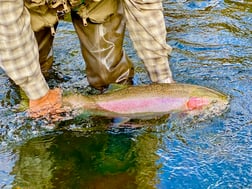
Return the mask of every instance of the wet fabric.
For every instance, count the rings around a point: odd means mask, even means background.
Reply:
[[[47,77],[49,76],[49,72],[48,71],[52,68],[53,62],[53,43],[54,37],[55,36],[51,35],[51,29],[48,27],[41,29],[40,31],[34,32],[38,43],[39,53],[39,59],[41,70],[44,76]],[[57,24],[56,23],[53,27],[55,28],[56,31]]]
[[[90,0],[86,0],[85,2],[74,8],[71,15],[74,26],[79,37],[81,47],[81,51],[86,64],[86,74],[90,85],[98,89],[102,89],[112,83],[125,83],[133,77],[133,65],[125,53],[122,47],[125,29],[125,23],[127,20],[127,27],[134,46],[139,56],[144,63],[152,82],[164,83],[172,81],[172,74],[169,66],[168,57],[172,49],[166,42],[166,30],[161,0],[150,0],[146,1],[138,0],[104,0],[97,2]],[[49,30],[45,29],[45,25],[41,25],[39,30],[35,29],[37,39],[40,49],[40,61],[44,75],[52,64],[52,55],[51,53],[53,37],[48,37]],[[45,17],[46,22],[48,17],[43,15],[50,14],[49,8],[37,12],[41,17],[37,17],[37,14],[33,14],[34,7],[32,7],[31,14],[34,20],[31,25],[36,24],[35,20]],[[56,28],[57,21],[52,19],[52,25],[48,24],[46,28],[50,27],[51,31]],[[57,6],[55,9],[63,8],[61,6]],[[38,36],[44,36],[43,38]]]
[[[52,35],[54,35],[55,31],[54,30],[54,26],[58,21],[61,17],[63,15],[71,11],[70,6],[67,0],[24,0],[25,5],[28,9],[31,15],[31,23],[33,31],[40,31],[40,30],[45,28],[50,27]]]
[[[72,20],[80,41],[82,54],[86,64],[86,71],[88,80],[91,86],[101,90],[106,87],[111,83],[126,83],[132,79],[133,75],[133,65],[125,53],[122,46],[124,37],[125,25],[121,3],[119,0],[104,0],[100,2],[86,1],[86,3],[78,8],[78,10],[72,12]],[[30,23],[37,26],[33,26],[39,46],[40,58],[40,62],[43,73],[46,74],[52,65],[52,51],[53,36],[50,35],[50,27],[56,29],[57,22],[53,23],[53,25],[40,25],[40,29],[34,29],[38,26],[35,21]],[[32,12],[37,9],[32,8],[31,13],[31,16],[34,20],[39,19],[44,15],[38,11],[35,15]],[[80,15],[86,15],[81,19]],[[46,15],[44,20],[47,20]],[[37,16],[39,13],[40,17]],[[86,23],[84,24],[83,19]]]
[[[133,76],[133,66],[131,62],[125,53],[123,49],[123,42],[125,30],[125,22],[122,7],[120,1],[112,0],[104,0],[101,2],[95,3],[91,8],[89,5],[90,10],[84,15],[86,16],[81,18],[78,13],[74,12],[72,14],[72,18],[74,26],[79,37],[81,46],[82,54],[86,63],[86,72],[89,83],[96,88],[100,89],[107,86],[111,83],[127,83]],[[86,19],[87,23],[83,23],[83,19]],[[108,8],[108,5],[112,7]],[[98,15],[100,11],[101,15]]]
[[[0,7],[0,63],[1,67],[14,82],[18,85],[20,85],[30,99],[37,99],[43,96],[47,93],[49,89],[47,84],[40,70],[39,62],[38,58],[39,56],[36,41],[30,25],[30,17],[28,11],[24,7],[23,0],[18,0],[14,1],[6,0],[1,2]]]

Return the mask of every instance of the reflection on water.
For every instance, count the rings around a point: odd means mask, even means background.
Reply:
[[[105,188],[149,188],[155,188],[156,180],[156,173],[159,167],[156,163],[157,157],[154,152],[157,146],[157,138],[148,133],[137,136],[129,133],[120,133],[116,134],[103,132],[94,134],[87,135],[80,132],[66,132],[56,135],[57,134],[32,139],[20,147],[14,150],[20,155],[10,175],[16,175],[13,184],[14,188]]]
[[[202,121],[191,119],[184,119],[182,115],[171,115],[168,121],[153,122],[155,126],[150,126],[134,129],[126,129],[108,128],[110,121],[105,119],[73,120],[61,122],[56,130],[48,130],[46,121],[36,121],[28,120],[24,112],[14,113],[10,109],[20,101],[20,92],[8,79],[0,69],[0,83],[2,87],[0,94],[0,140],[1,144],[0,153],[0,188],[163,188],[252,188],[252,107],[251,103],[252,95],[252,5],[250,0],[213,0],[203,1],[173,0],[169,1],[164,0],[164,10],[168,33],[167,38],[168,42],[173,48],[170,60],[175,80],[179,82],[197,84],[213,88],[231,96],[230,107],[228,111],[221,116]],[[50,86],[61,86],[64,90],[77,91],[83,91],[89,94],[94,92],[87,87],[87,82],[84,71],[85,67],[78,45],[78,41],[72,25],[66,22],[61,22],[54,45],[55,57],[54,73],[49,81]],[[134,83],[140,84],[149,82],[146,72],[136,56],[129,39],[126,35],[125,48],[130,57],[135,61],[136,73]],[[147,125],[144,122],[136,124]]]

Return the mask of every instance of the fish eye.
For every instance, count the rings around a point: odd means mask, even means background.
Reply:
[[[211,104],[215,104],[219,101],[215,99],[216,100],[212,100]]]

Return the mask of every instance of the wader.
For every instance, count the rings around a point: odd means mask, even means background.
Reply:
[[[76,8],[76,6],[71,12],[72,20],[80,42],[81,50],[86,66],[86,72],[88,81],[91,86],[101,90],[106,87],[111,83],[126,83],[130,82],[134,74],[133,65],[123,50],[123,43],[125,27],[125,20],[123,14],[122,6],[120,0],[103,0],[99,2],[95,2],[92,0],[86,0],[85,3]],[[37,40],[39,48],[40,62],[42,71],[45,76],[48,75],[48,70],[52,67],[53,59],[52,46],[55,32],[58,22],[57,12],[68,12],[70,9],[61,3],[65,0],[58,0],[57,3],[51,4],[45,3],[46,0],[38,1],[25,0],[25,6],[29,9],[31,16],[31,24]]]

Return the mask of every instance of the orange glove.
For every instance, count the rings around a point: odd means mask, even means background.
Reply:
[[[49,91],[45,96],[40,98],[41,99],[34,100],[30,100],[29,103],[29,115],[31,118],[35,118],[51,116],[54,115],[64,112],[62,108],[61,109],[62,103],[61,89],[57,88],[56,89],[50,90]]]

